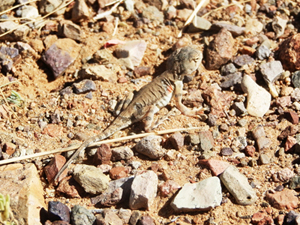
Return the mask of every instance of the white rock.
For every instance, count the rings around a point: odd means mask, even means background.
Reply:
[[[144,55],[147,45],[147,43],[143,40],[132,40],[134,41],[129,41],[125,43],[125,44],[118,47],[115,51],[117,57],[120,58],[129,58],[132,62],[134,66],[139,66]]]
[[[153,202],[155,197],[156,197],[157,193],[158,178],[156,174],[152,171],[148,171],[141,174],[137,175],[134,179],[132,183],[130,196],[129,203],[129,207],[132,209],[140,209],[142,208],[149,209]]]
[[[203,211],[207,211],[215,207],[220,205],[222,200],[222,192],[221,185],[220,181],[218,177],[210,177],[200,182],[192,184],[190,183],[185,184],[171,203],[171,207],[177,212]]]
[[[227,189],[234,197],[238,204],[245,205],[247,205],[254,204],[257,199],[256,193],[254,189],[249,185],[247,177],[239,172],[239,170],[234,166],[229,166],[220,176],[220,178],[222,182]]]
[[[263,88],[256,84],[256,83],[250,76],[246,75],[245,75],[242,80],[241,87],[242,85],[242,89],[246,94],[247,92],[247,110],[250,115],[254,116],[261,117],[269,110],[271,101],[271,97],[270,93]]]
[[[29,19],[31,20],[35,18],[39,17],[39,13],[37,9],[38,8],[33,7],[35,6],[26,5],[22,7],[21,17],[25,19]]]
[[[285,28],[287,24],[288,20],[282,19],[281,17],[277,16],[273,19],[272,26],[272,27],[276,34],[276,38],[277,38],[283,35],[284,34]]]
[[[253,18],[249,19],[248,19],[247,23],[246,21],[245,32],[246,34],[250,34],[255,35],[259,33],[263,30],[263,24],[256,19],[251,19]]]

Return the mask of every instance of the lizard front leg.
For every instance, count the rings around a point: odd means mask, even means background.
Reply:
[[[147,113],[146,113],[144,118],[143,121],[145,125],[145,128],[144,128],[146,132],[150,132],[152,130],[152,126],[154,115],[155,113],[159,111],[159,108],[155,105],[154,105],[150,107]]]
[[[126,96],[126,99],[121,100],[117,105],[115,109],[114,115],[116,116],[120,114],[121,111],[125,110],[132,100],[134,96],[134,94],[135,93],[131,92]]]
[[[203,107],[192,109],[189,108],[184,105],[183,106],[182,100],[183,86],[183,82],[181,81],[175,81],[175,91],[174,95],[175,97],[176,107],[185,115],[193,117],[197,117],[201,114],[203,114],[205,109]]]

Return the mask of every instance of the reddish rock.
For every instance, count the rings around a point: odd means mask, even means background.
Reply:
[[[128,173],[129,173],[128,168],[120,166],[121,167],[115,167],[110,170],[110,178],[114,180],[122,178],[127,177]]]
[[[58,172],[62,167],[65,164],[66,160],[64,156],[56,154],[58,155],[55,155],[47,166],[45,166],[44,171],[46,176],[49,183],[51,183],[53,182],[55,177]],[[66,169],[60,176],[58,180],[59,181],[60,181],[65,177],[67,176],[68,170]]]
[[[285,215],[284,214],[280,214],[279,216],[278,214],[277,221],[278,225],[282,225],[284,222]]]
[[[204,165],[210,168],[211,171],[214,176],[217,176],[224,172],[226,169],[230,164],[226,162],[219,160],[213,159],[209,159],[207,160],[200,160],[199,163],[200,165]]]
[[[47,134],[51,137],[58,137],[62,135],[63,127],[56,124],[48,124],[44,129],[42,132],[42,134]]]
[[[105,22],[104,24],[103,22],[102,29],[103,31],[109,34],[112,34],[114,31],[114,24],[110,22]]]
[[[255,150],[256,150],[254,146],[252,146],[248,145],[247,147],[246,145],[245,151],[246,155],[252,157],[255,155]]]
[[[159,191],[162,197],[166,197],[171,194],[175,193],[181,186],[174,181],[172,180],[167,180],[167,181],[160,185],[159,187]]]
[[[242,54],[246,54],[250,56],[253,56],[256,51],[257,50],[253,48],[248,46],[243,46],[240,50],[240,51]]]
[[[223,28],[217,35],[213,41],[211,41],[208,47],[205,51],[206,67],[207,69],[212,70],[216,70],[229,61],[232,57],[234,53],[234,49],[233,48],[234,44],[234,40],[230,32],[227,30]]]
[[[294,209],[298,207],[298,203],[297,192],[293,190],[285,189],[283,191],[279,192],[272,193],[268,192],[266,195],[266,198],[269,203],[275,208],[280,209],[285,209],[290,210]]]
[[[225,117],[224,108],[228,107],[228,105],[232,104],[230,103],[233,99],[233,97],[232,93],[222,93],[219,87],[219,86],[213,84],[203,92],[202,95],[206,103],[210,105],[211,107],[211,113],[209,114],[219,117]]]
[[[127,83],[128,81],[126,77],[122,76],[123,77],[119,77],[118,82],[119,83]]]
[[[80,196],[78,191],[77,188],[80,188],[78,184],[74,179],[72,176],[69,176],[64,178],[60,181],[59,185],[56,190],[67,195],[68,197],[75,198],[79,198]]]
[[[252,217],[252,221],[250,221],[254,224],[261,225],[273,225],[274,223],[274,222],[271,216],[267,215],[266,213],[261,211],[261,212],[254,213]]]
[[[175,132],[177,133],[172,134],[170,138],[169,139],[173,147],[177,150],[181,149],[183,147],[184,143],[184,136],[179,132]]]
[[[137,67],[134,69],[134,73],[137,78],[143,76],[152,74],[151,73],[151,67],[139,66],[141,67]]]
[[[156,224],[154,220],[154,219],[149,216],[142,216],[140,220],[138,221],[137,225],[154,225]]]
[[[297,113],[293,111],[289,111],[285,113],[286,116],[289,121],[293,124],[298,124],[299,122],[299,117]]]
[[[299,33],[295,35],[286,39],[280,46],[277,52],[279,58],[282,63],[283,67],[285,70],[289,70],[292,72],[298,70],[300,70],[300,35]]]
[[[286,141],[285,144],[284,148],[285,152],[290,151],[293,147],[296,143],[297,145],[297,140],[293,137],[292,136],[288,136]]]
[[[93,159],[93,163],[95,166],[103,164],[110,164],[111,156],[112,156],[112,152],[109,145],[107,144],[102,144],[97,150],[96,154],[95,154]]]
[[[289,136],[295,135],[298,131],[298,127],[295,125],[290,125],[286,127],[281,133],[278,137],[279,140],[283,140]]]

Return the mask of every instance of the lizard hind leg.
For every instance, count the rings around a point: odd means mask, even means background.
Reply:
[[[151,132],[152,128],[152,125],[155,112],[156,114],[159,110],[159,109],[156,105],[152,105],[149,109],[147,113],[145,115],[143,119],[144,125],[145,123],[145,128],[144,128],[146,132]]]

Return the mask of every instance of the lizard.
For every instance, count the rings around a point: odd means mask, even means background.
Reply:
[[[139,121],[143,121],[145,125],[145,131],[148,132],[151,130],[151,126],[154,114],[169,103],[173,96],[175,97],[176,106],[184,115],[196,117],[204,112],[201,108],[190,109],[182,103],[183,81],[184,76],[192,74],[197,70],[202,60],[202,52],[197,49],[193,46],[187,46],[175,50],[166,61],[166,71],[152,80],[151,82],[141,88],[135,95],[131,95],[124,102],[121,112],[115,119],[103,132],[84,141],[80,147],[75,152],[63,166],[56,175],[54,181],[57,181],[62,172],[70,165],[75,158],[91,144],[106,139],[118,131],[128,127],[132,124]]]

